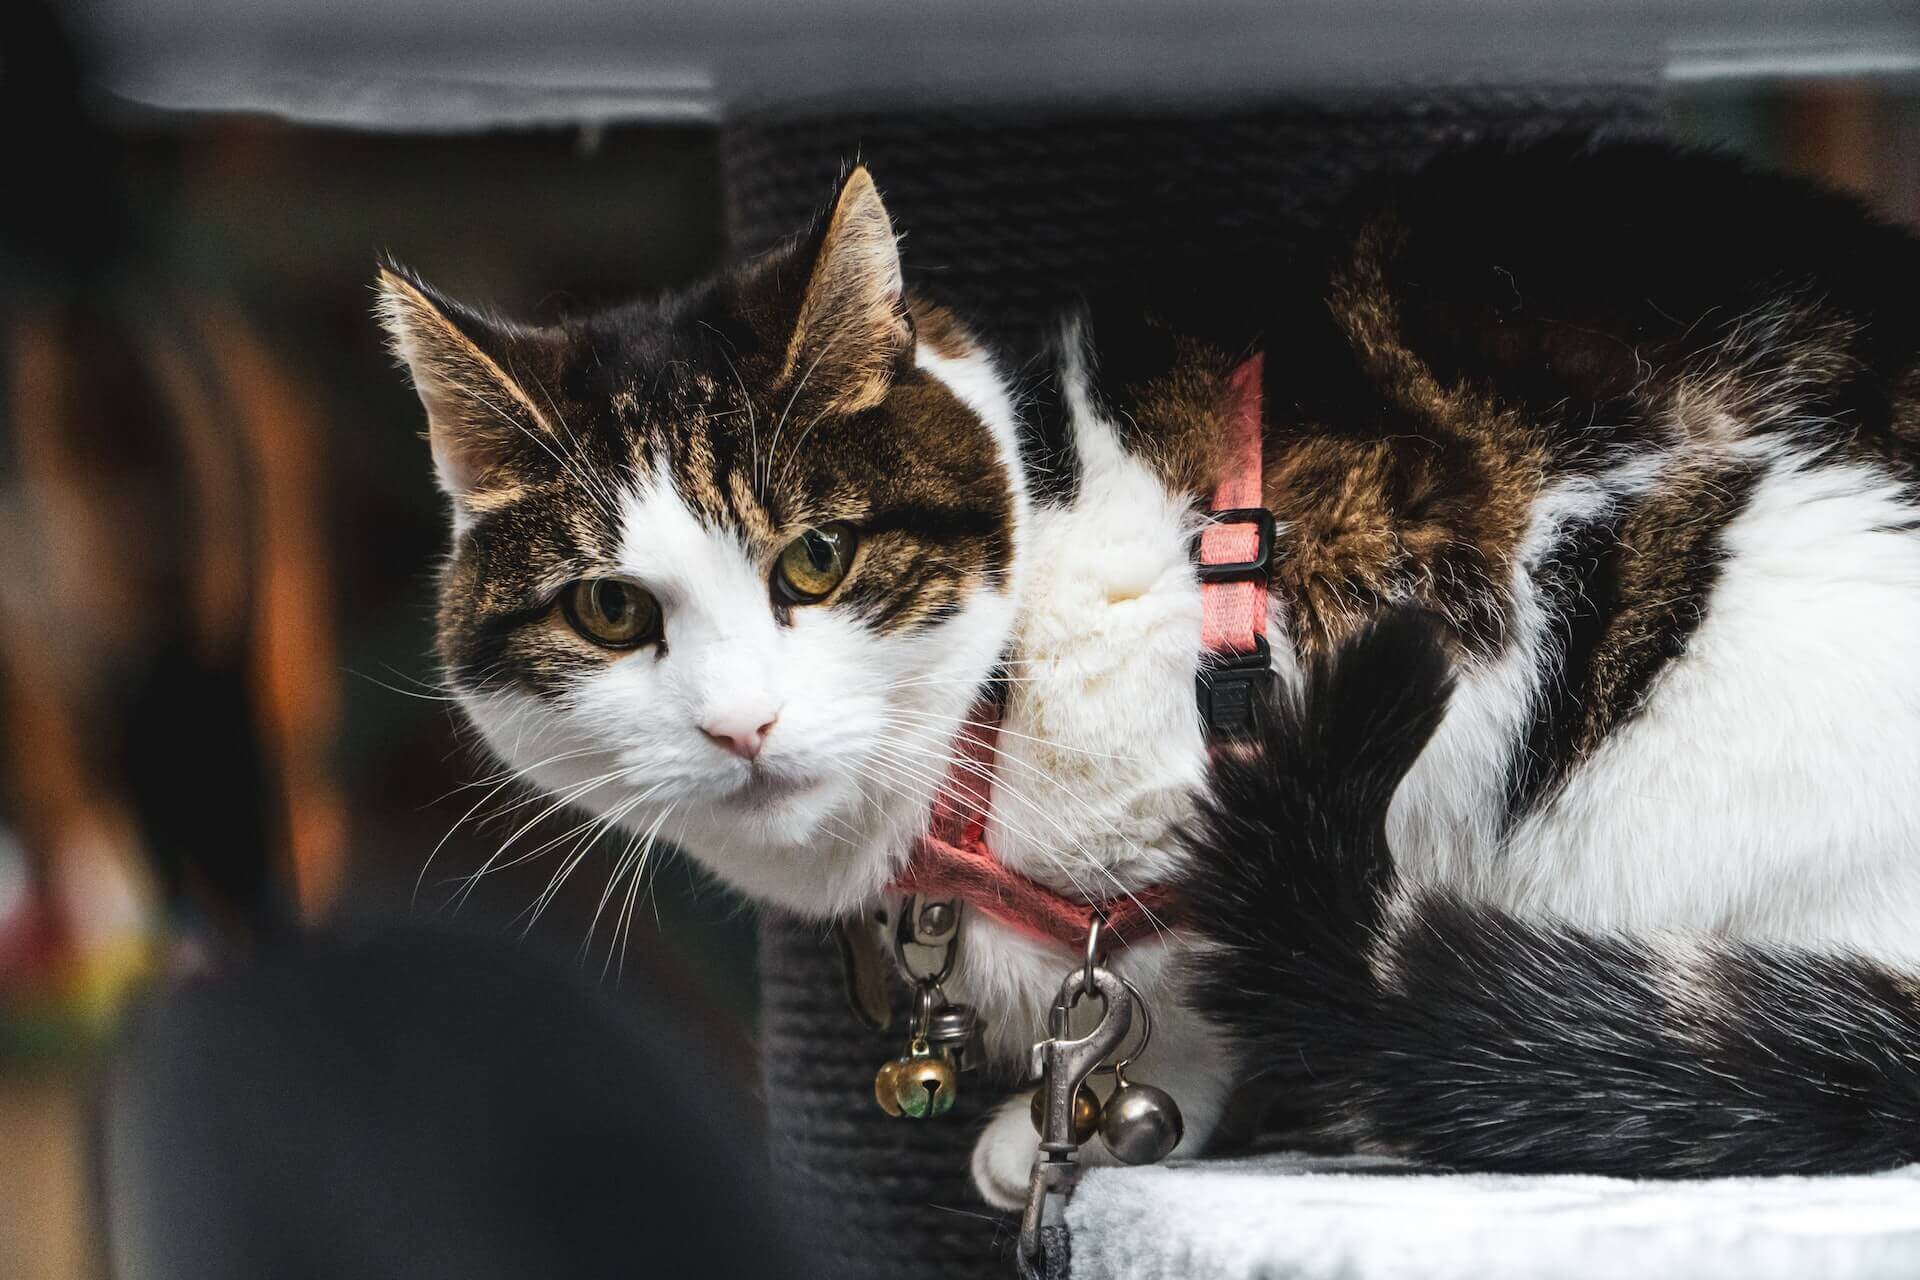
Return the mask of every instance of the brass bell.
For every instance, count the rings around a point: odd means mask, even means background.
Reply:
[[[896,1094],[897,1082],[904,1060],[892,1059],[882,1064],[876,1074],[873,1085],[875,1100],[884,1112],[892,1117],[900,1117],[903,1113]]]
[[[1074,1143],[1082,1144],[1086,1143],[1101,1126],[1102,1105],[1098,1096],[1089,1084],[1082,1083],[1073,1098],[1072,1131]],[[1030,1108],[1030,1116],[1036,1133],[1045,1134],[1046,1089],[1042,1087],[1034,1092]]]
[[[1116,1158],[1128,1165],[1156,1164],[1171,1153],[1184,1135],[1184,1122],[1177,1103],[1165,1091],[1153,1086],[1131,1083],[1116,1071],[1117,1084],[1099,1121],[1099,1130],[1105,1144]]]
[[[923,1038],[913,1041],[909,1057],[894,1062],[894,1098],[902,1114],[916,1119],[938,1117],[951,1109],[955,1100],[957,1073],[944,1055],[934,1055]]]

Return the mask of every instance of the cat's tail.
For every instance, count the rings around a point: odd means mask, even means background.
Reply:
[[[1238,1038],[1243,1066],[1274,1076],[1328,1136],[1454,1168],[1679,1176],[1867,1170],[1920,1160],[1920,981],[1857,956],[1721,941],[1626,936],[1534,923],[1448,895],[1410,889],[1398,876],[1382,829],[1388,801],[1443,716],[1450,681],[1435,633],[1418,618],[1388,619],[1309,674],[1301,697],[1277,697],[1265,716],[1260,756],[1218,762],[1214,796],[1189,843],[1196,860],[1186,893],[1196,930],[1212,943],[1192,962],[1191,985],[1200,1010]]]

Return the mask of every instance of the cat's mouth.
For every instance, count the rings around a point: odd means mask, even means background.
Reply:
[[[750,771],[746,780],[727,797],[730,802],[743,808],[759,810],[774,808],[814,786],[815,779],[773,772],[756,766]]]

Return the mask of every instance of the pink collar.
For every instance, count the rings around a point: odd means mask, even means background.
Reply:
[[[895,889],[938,898],[955,898],[1030,938],[1081,948],[1096,922],[1126,942],[1176,921],[1177,904],[1168,885],[1148,886],[1130,894],[1092,902],[1072,897],[1004,865],[991,853],[986,837],[1000,708],[989,698],[976,705],[956,744],[956,758],[935,801],[929,831],[918,843]],[[1234,371],[1230,384],[1235,403],[1226,428],[1230,433],[1226,474],[1212,494],[1211,520],[1199,538],[1203,644],[1207,652],[1198,680],[1202,710],[1215,737],[1238,738],[1250,727],[1257,678],[1266,672],[1267,573],[1272,541],[1272,516],[1262,507],[1261,356],[1256,353]]]

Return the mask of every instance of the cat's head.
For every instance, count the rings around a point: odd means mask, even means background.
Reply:
[[[1015,552],[1023,510],[1010,407],[988,360],[954,323],[906,297],[893,227],[869,175],[856,168],[821,223],[789,245],[676,296],[541,327],[514,324],[446,299],[398,269],[381,272],[379,314],[426,407],[433,463],[452,504],[454,539],[439,591],[439,652],[467,714],[506,763],[546,791],[638,837],[671,840],[746,893],[817,915],[845,910],[884,885],[939,780],[952,741],[1011,624]]]

